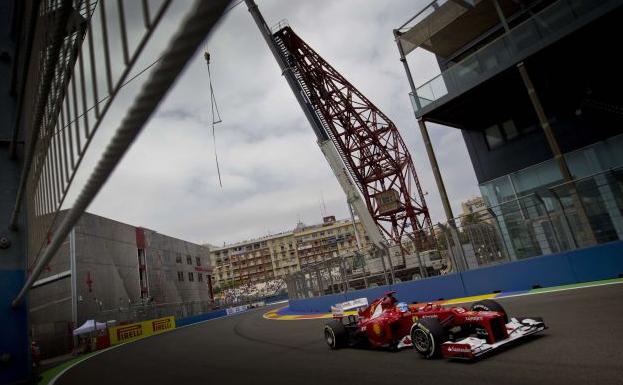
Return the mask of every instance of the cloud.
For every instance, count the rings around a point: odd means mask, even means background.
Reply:
[[[196,55],[89,209],[94,213],[191,241],[220,244],[292,229],[300,218],[309,224],[321,221],[320,201],[323,196],[328,211],[344,219],[348,214],[344,195],[316,143],[314,135],[243,3],[230,12],[205,43],[211,54],[212,80],[223,122],[216,125],[216,145],[223,185],[220,189],[215,164],[211,122],[208,73],[201,51]],[[392,30],[423,5],[424,1],[296,1],[265,0],[258,3],[270,26],[285,17],[299,35],[396,123],[412,155],[434,222],[441,220],[444,216],[431,171],[408,97],[409,87],[393,41]],[[431,124],[429,128],[454,209],[458,210],[461,201],[479,192],[459,130]],[[71,192],[75,197],[140,87],[147,74],[123,89],[93,142]],[[188,7],[175,4],[164,18],[162,27],[146,50],[134,73],[157,58]],[[416,81],[420,84],[434,76],[439,70],[430,54],[412,54],[409,58]]]

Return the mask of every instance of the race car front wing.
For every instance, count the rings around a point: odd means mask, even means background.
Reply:
[[[445,358],[468,359],[474,359],[482,355],[492,351],[502,346],[542,331],[547,328],[543,321],[539,319],[523,318],[512,318],[506,325],[506,327],[509,337],[489,345],[485,339],[473,337],[469,337],[453,342],[446,342],[441,345],[442,349],[442,354]]]

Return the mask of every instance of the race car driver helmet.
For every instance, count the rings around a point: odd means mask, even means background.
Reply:
[[[382,301],[382,307],[386,309],[391,307],[394,306],[397,301],[395,297],[392,295],[396,292],[392,291],[390,291],[385,293],[385,296]]]
[[[408,305],[407,303],[403,302],[399,302],[396,306],[399,312],[404,313],[408,311],[409,310]]]

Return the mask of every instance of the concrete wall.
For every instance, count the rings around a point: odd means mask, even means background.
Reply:
[[[75,229],[76,241],[78,312],[78,325],[91,318],[102,309],[109,309],[119,307],[127,307],[129,303],[134,303],[140,299],[140,289],[138,277],[138,261],[135,231],[136,227],[87,213],[82,216]]]
[[[72,325],[71,298],[71,280],[69,276],[51,283],[31,289],[29,296],[29,312],[32,336],[40,345],[41,349],[50,355],[57,355],[66,353],[72,347],[71,329]],[[46,278],[59,273],[70,270],[69,247],[69,241],[66,239],[55,256],[41,274],[40,279]],[[29,262],[32,266],[34,260]]]
[[[85,212],[75,227],[77,307],[77,326],[94,317],[101,321],[114,319],[120,322],[138,316],[127,311],[129,304],[137,304],[141,298],[136,227]],[[148,278],[151,295],[156,303],[171,303],[210,300],[206,272],[202,272],[204,280],[198,281],[198,270],[210,270],[208,251],[205,247],[144,229]],[[72,347],[71,332],[75,326],[72,321],[71,276],[31,289],[29,307],[33,337],[40,343],[42,354],[47,357],[67,353]],[[69,237],[41,275],[41,279],[70,270]],[[177,276],[177,270],[184,272],[185,280],[179,283]],[[188,272],[193,272],[195,279],[192,283],[188,281]],[[182,264],[175,263],[178,253],[182,258]],[[186,256],[191,256],[192,265],[187,265]],[[172,307],[167,315],[177,315]],[[202,266],[197,266],[196,257],[200,258]]]
[[[212,269],[208,248],[200,245],[191,243],[161,234],[154,231],[145,229],[147,269],[149,284],[149,293],[156,303],[186,302],[193,301],[210,301],[209,287],[207,277],[208,271]],[[178,280],[177,272],[182,272],[184,277],[183,281]],[[189,281],[189,273],[193,274],[194,281]],[[187,264],[187,257],[191,257],[191,264]],[[181,263],[176,262],[177,256],[181,257]],[[200,261],[200,265],[197,265],[197,257]],[[198,280],[201,273],[202,281]]]
[[[537,286],[546,287],[615,278],[623,276],[623,240],[587,248],[544,256],[468,271],[463,273],[429,278],[424,280],[405,282],[389,286],[383,286],[358,291],[312,298],[290,300],[290,308],[295,311],[308,312],[329,312],[332,304],[366,296],[370,302],[389,290],[395,290],[397,299],[406,302],[424,302],[491,293],[498,291],[514,291],[529,290]]]

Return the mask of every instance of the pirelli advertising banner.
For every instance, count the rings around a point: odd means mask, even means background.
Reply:
[[[175,318],[172,316],[130,324],[109,328],[110,345],[114,345],[127,342],[162,333],[171,330],[175,328]]]

